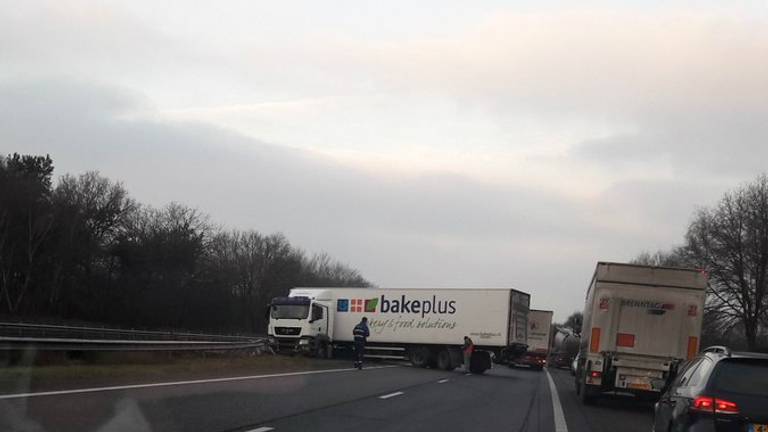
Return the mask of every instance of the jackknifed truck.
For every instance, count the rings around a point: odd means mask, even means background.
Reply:
[[[705,272],[697,270],[604,262],[599,261],[587,291],[581,335],[581,343],[575,377],[576,391],[581,401],[588,404],[604,392],[631,393],[643,398],[655,398],[666,388],[681,363],[694,357],[699,349],[707,276]]]
[[[278,352],[300,352],[327,358],[344,351],[351,352],[353,343],[352,328],[367,316],[370,333],[366,347],[366,357],[409,360],[415,366],[453,370],[463,363],[461,348],[464,336],[469,336],[475,344],[475,351],[471,359],[470,370],[474,373],[482,373],[491,367],[492,361],[510,363],[526,351],[527,332],[530,295],[513,289],[444,289],[332,288],[293,288],[287,297],[275,297],[269,305],[268,342]]]

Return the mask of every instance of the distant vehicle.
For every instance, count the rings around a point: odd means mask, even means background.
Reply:
[[[763,432],[768,430],[768,355],[755,353],[733,352],[722,347],[715,347],[706,350],[683,368],[656,405],[653,430],[657,432],[678,431],[724,432],[733,431]]]
[[[538,370],[542,370],[546,365],[549,354],[550,343],[553,312],[541,310],[530,310],[528,317],[528,326],[527,337],[528,351],[514,364],[529,366],[534,369]]]
[[[570,368],[572,362],[579,350],[580,342],[580,336],[572,329],[565,327],[556,327],[552,340],[552,346],[550,354],[549,367]]]
[[[571,375],[575,376],[576,374],[577,369],[579,360],[579,354],[577,353],[575,357],[573,359],[571,363],[570,368]]]
[[[416,367],[435,367],[445,370],[452,370],[463,363],[461,347],[464,336],[469,336],[477,347],[471,361],[470,370],[474,373],[482,373],[491,367],[492,359],[502,363],[514,361],[526,351],[527,332],[530,295],[513,289],[395,289],[373,288],[294,288],[287,297],[278,297],[272,300],[269,309],[268,341],[274,350],[309,353],[321,357],[332,357],[335,351],[350,351],[352,344],[352,329],[364,316],[368,318],[370,333],[366,347],[366,357],[393,359],[408,359]]]
[[[575,381],[577,393],[583,403],[590,403],[603,392],[617,391],[633,393],[641,397],[656,398],[674,376],[679,364],[694,357],[698,353],[707,276],[703,272],[695,270],[600,262],[597,266],[586,295],[580,352]]]

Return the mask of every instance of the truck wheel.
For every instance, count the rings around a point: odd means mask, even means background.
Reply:
[[[410,355],[410,360],[413,366],[422,368],[426,368],[429,365],[430,353],[427,347],[419,346],[411,350]]]
[[[580,401],[585,405],[594,405],[597,395],[597,391],[590,386],[582,382],[578,382],[576,390]]]
[[[437,367],[442,370],[449,371],[454,370],[456,366],[452,364],[450,352],[446,349],[442,349],[438,354],[437,359]]]
[[[438,362],[436,356],[434,356],[431,352],[430,354],[430,358],[429,358],[427,366],[430,368],[434,369],[438,367]]]
[[[326,344],[321,342],[318,342],[316,348],[315,347],[314,357],[317,358],[321,359],[325,358],[326,350]]]

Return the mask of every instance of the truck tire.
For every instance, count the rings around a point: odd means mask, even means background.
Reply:
[[[453,371],[456,367],[452,361],[450,352],[446,348],[438,352],[437,359],[437,367],[442,370],[449,371]]]
[[[316,345],[314,352],[314,357],[317,358],[321,359],[326,358],[326,344],[322,342],[318,342]]]
[[[429,362],[431,356],[428,348],[423,346],[414,347],[411,351],[409,355],[412,365],[416,367],[425,368],[428,366]]]
[[[326,341],[322,341],[324,342],[319,342],[316,348],[315,353],[315,358],[326,359],[333,359],[333,347],[331,343]]]
[[[597,391],[590,385],[588,385],[580,381],[577,382],[576,390],[578,397],[582,404],[587,405],[593,405],[597,397]]]
[[[430,355],[427,366],[429,368],[435,369],[438,368],[438,364],[437,357],[434,353],[430,353]]]

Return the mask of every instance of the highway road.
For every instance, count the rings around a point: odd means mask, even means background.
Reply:
[[[27,431],[226,431],[259,432],[276,431],[521,431],[564,432],[615,431],[619,428],[622,432],[649,431],[652,419],[651,404],[618,397],[609,398],[592,407],[584,407],[577,401],[571,375],[566,371],[554,370],[546,372],[498,367],[481,376],[408,367],[380,365],[362,370],[338,369],[214,380],[89,389],[67,393],[1,395],[0,400],[0,430]],[[552,385],[557,389],[557,401],[553,402]]]

